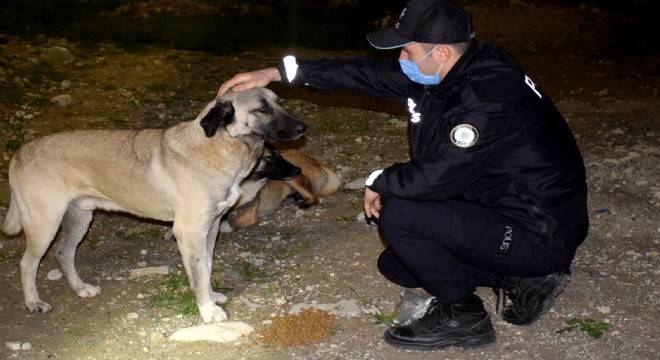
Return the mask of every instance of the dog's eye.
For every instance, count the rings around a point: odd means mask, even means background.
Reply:
[[[268,108],[266,106],[262,106],[262,107],[256,109],[255,111],[259,112],[264,113],[268,111]]]

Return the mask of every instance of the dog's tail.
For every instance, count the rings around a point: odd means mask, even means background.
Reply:
[[[314,188],[316,184],[312,183],[312,192],[317,195],[321,197],[326,197],[331,195],[338,191],[341,186],[342,182],[340,176],[333,170],[328,166],[324,164],[320,164],[321,168],[326,172],[327,176],[327,180],[322,187],[318,188]]]
[[[2,231],[9,236],[13,236],[18,234],[22,231],[22,226],[20,220],[20,215],[17,203],[13,193],[12,194],[9,208],[2,227]]]

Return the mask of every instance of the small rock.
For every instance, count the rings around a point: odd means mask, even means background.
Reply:
[[[244,304],[250,308],[257,309],[261,308],[263,306],[261,305],[251,301],[245,297],[244,296],[240,296],[239,298]]]
[[[63,80],[60,85],[62,89],[67,90],[71,88],[73,84],[74,83],[70,80]]]
[[[359,178],[345,184],[344,187],[346,189],[353,190],[364,189],[365,185],[365,179],[363,178]]]
[[[51,99],[51,102],[59,105],[64,107],[72,105],[74,102],[73,98],[69,95],[59,95]]]
[[[127,319],[132,320],[136,319],[140,316],[137,313],[133,312],[128,314],[127,315]]]
[[[21,343],[19,342],[6,342],[6,347],[13,351],[17,351],[21,350]]]
[[[210,341],[222,343],[226,343],[234,341],[243,336],[251,333],[254,331],[252,327],[245,323],[241,322],[218,322],[220,323],[215,323],[181,329],[172,334],[168,339],[172,341],[190,342],[197,341]]]
[[[164,334],[163,334],[159,332],[155,331],[150,334],[150,342],[154,344],[160,343],[166,339]]]
[[[32,347],[31,343],[28,342],[26,343],[21,344],[21,345],[20,349],[26,351],[24,350],[28,350],[32,349]]]
[[[48,280],[53,281],[59,280],[63,277],[63,273],[62,272],[60,269],[55,269],[48,272],[47,277]]]
[[[131,278],[135,278],[139,277],[152,275],[156,274],[161,275],[165,275],[169,274],[169,266],[163,265],[164,266],[148,267],[138,268],[131,270],[129,277]]]

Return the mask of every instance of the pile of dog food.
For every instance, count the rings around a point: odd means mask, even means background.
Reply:
[[[323,310],[309,308],[301,310],[298,314],[287,314],[274,319],[271,325],[262,332],[260,341],[266,344],[281,347],[290,347],[300,345],[305,345],[319,343],[330,338],[332,328],[337,317]]]

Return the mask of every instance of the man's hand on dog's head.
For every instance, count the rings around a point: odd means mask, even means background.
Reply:
[[[220,97],[230,89],[235,92],[239,92],[254,88],[267,86],[271,81],[281,81],[281,77],[279,71],[276,67],[271,67],[244,73],[239,73],[221,85],[221,86],[216,97]]]

